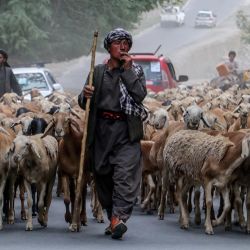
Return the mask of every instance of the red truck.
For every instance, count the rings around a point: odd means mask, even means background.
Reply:
[[[173,88],[177,87],[177,83],[179,82],[183,82],[188,80],[188,76],[184,75],[180,75],[178,79],[176,77],[175,70],[173,65],[169,58],[167,58],[162,55],[158,56],[153,53],[130,53],[135,63],[141,65],[144,71],[145,76],[146,80],[146,84],[147,88],[155,92],[158,92],[163,90],[167,88]]]

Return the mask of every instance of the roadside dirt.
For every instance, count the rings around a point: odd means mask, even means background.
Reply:
[[[241,69],[250,69],[250,46],[243,43],[240,38],[241,34],[240,30],[236,27],[236,12],[226,20],[226,21],[219,25],[210,32],[207,36],[202,38],[202,40],[197,41],[184,47],[177,52],[172,55],[170,55],[176,68],[177,72],[183,74],[187,74],[192,81],[198,81],[209,80],[217,76],[216,66],[228,58],[228,52],[231,50],[235,50],[237,54],[236,59]],[[245,0],[244,10],[250,10],[250,0]]]

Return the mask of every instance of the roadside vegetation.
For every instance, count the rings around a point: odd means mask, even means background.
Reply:
[[[239,11],[238,12],[236,18],[236,23],[238,27],[241,31],[241,37],[242,41],[246,44],[250,44],[250,20],[249,11],[245,11],[241,10]]]
[[[7,50],[11,55],[11,63],[17,65],[24,65],[25,63],[61,61],[74,58],[84,54],[88,54],[91,46],[93,32],[98,29],[100,37],[99,41],[102,41],[105,34],[112,29],[116,27],[122,27],[130,30],[134,28],[139,21],[142,13],[149,11],[166,2],[171,3],[179,3],[183,0],[142,0],[138,1],[132,0],[111,0],[107,1],[101,0],[42,0],[38,1],[28,0],[0,0],[0,41],[1,47]],[[99,49],[102,49],[100,44]]]

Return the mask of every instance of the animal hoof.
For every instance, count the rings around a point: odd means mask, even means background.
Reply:
[[[81,225],[84,226],[88,226],[87,222],[85,221],[81,221]]]
[[[245,230],[247,226],[246,223],[241,223],[240,226],[241,229],[244,230]]]
[[[27,223],[26,227],[26,231],[32,231],[33,230],[33,226],[29,223]]]
[[[47,227],[47,223],[45,223],[43,219],[39,219],[38,217],[38,220],[39,224],[43,227]]]
[[[25,212],[21,212],[21,220],[27,220],[27,217]]]
[[[7,224],[12,224],[10,225],[14,224],[14,220],[13,219],[9,219],[7,222]]]
[[[175,208],[170,208],[169,211],[170,214],[174,214],[175,212]]]
[[[190,227],[189,226],[188,224],[182,224],[180,228],[186,230]]]
[[[104,223],[104,219],[102,217],[101,219],[97,219],[97,222],[100,223]]]
[[[212,229],[206,229],[206,231],[205,231],[207,235],[213,235],[214,233]]]
[[[76,224],[70,224],[69,229],[71,232],[79,232],[79,226]]]
[[[164,215],[160,214],[158,216],[159,221],[160,220],[164,220]]]

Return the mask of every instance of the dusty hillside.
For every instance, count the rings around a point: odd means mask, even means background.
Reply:
[[[242,43],[240,37],[240,30],[236,26],[235,21],[235,17],[236,13],[235,13],[224,22],[220,24],[214,29],[205,37],[195,43],[190,44],[186,46],[181,49],[176,53],[174,53],[171,57],[176,67],[178,73],[186,74],[189,75],[190,79],[210,79],[218,75],[215,68],[219,63],[224,61],[227,57],[228,51],[235,50],[237,54],[237,60],[239,64],[242,69],[246,69],[250,68],[250,46]],[[246,1],[247,7],[244,7],[244,9],[250,9],[250,1]]]

